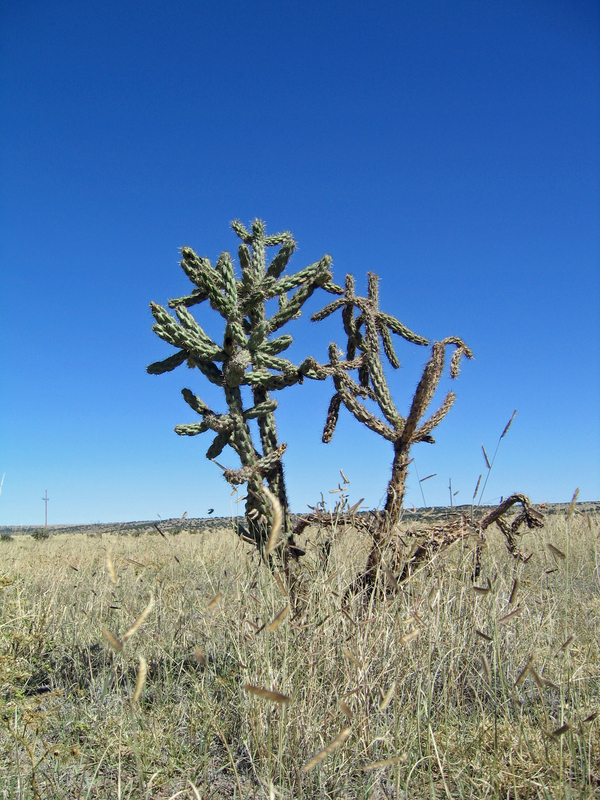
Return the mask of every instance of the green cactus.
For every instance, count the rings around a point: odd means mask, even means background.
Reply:
[[[150,374],[167,373],[183,363],[198,368],[209,381],[223,389],[228,412],[217,414],[187,388],[182,391],[185,401],[202,418],[199,422],[175,427],[179,435],[193,436],[210,430],[217,434],[205,455],[215,461],[226,446],[231,447],[240,459],[241,469],[224,469],[224,476],[231,485],[247,484],[246,515],[248,529],[239,529],[262,549],[265,544],[272,508],[262,488],[264,479],[282,507],[284,531],[290,532],[288,504],[281,459],[287,445],[278,442],[274,412],[278,404],[270,393],[303,381],[305,376],[316,377],[313,359],[308,359],[298,366],[279,356],[292,344],[292,337],[286,334],[270,338],[286,324],[300,316],[303,305],[318,287],[335,294],[342,294],[343,290],[332,283],[331,258],[327,254],[317,262],[292,275],[282,276],[295,247],[295,241],[289,232],[266,236],[264,222],[255,219],[250,232],[237,220],[231,226],[241,241],[238,250],[241,278],[237,279],[230,253],[223,252],[214,267],[207,258],[199,257],[191,248],[183,247],[181,266],[195,287],[189,295],[168,302],[177,315],[176,320],[160,305],[151,302],[155,334],[179,350],[173,355],[146,368]],[[188,309],[205,301],[224,318],[225,325],[223,343],[217,344],[205,333]],[[244,408],[241,386],[250,386],[253,402],[251,408]],[[257,419],[261,446],[253,442],[249,419]],[[266,302],[278,298],[278,311],[268,318]],[[270,263],[266,264],[266,250],[279,245],[278,252]]]
[[[449,392],[439,409],[425,421],[421,421],[433,398],[443,372],[446,346],[454,345],[456,349],[451,359],[450,376],[457,378],[461,356],[472,358],[471,350],[456,336],[433,343],[431,357],[425,368],[406,418],[400,414],[391,396],[381,360],[381,345],[389,363],[396,370],[400,365],[392,343],[391,332],[417,345],[429,345],[428,340],[412,332],[393,317],[379,310],[378,276],[368,273],[368,297],[355,296],[353,276],[347,275],[344,296],[335,300],[312,317],[313,321],[320,321],[340,309],[347,338],[346,360],[342,360],[336,344],[330,345],[328,365],[312,364],[312,373],[321,379],[332,376],[336,392],[331,400],[322,439],[326,444],[333,436],[341,406],[345,406],[358,420],[393,444],[394,456],[384,512],[371,532],[374,542],[363,578],[369,583],[376,572],[382,552],[401,516],[411,447],[418,442],[435,442],[430,433],[447,414],[455,400],[454,392]],[[363,403],[365,399],[373,400],[380,409],[383,419],[369,411]],[[349,373],[358,370],[358,382],[352,379]]]

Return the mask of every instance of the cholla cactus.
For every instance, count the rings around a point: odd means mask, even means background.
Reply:
[[[308,359],[298,367],[279,355],[291,345],[292,337],[286,334],[269,338],[291,320],[300,316],[303,304],[319,286],[338,295],[344,291],[332,283],[329,255],[293,275],[281,277],[295,248],[295,241],[289,232],[266,236],[264,222],[254,219],[251,233],[237,220],[231,225],[241,242],[238,252],[242,279],[236,278],[231,255],[222,252],[214,268],[207,258],[199,257],[191,248],[183,247],[181,266],[196,288],[189,295],[169,301],[177,316],[177,321],[162,307],[154,303],[150,306],[156,322],[153,329],[159,337],[178,348],[178,352],[162,361],[151,364],[146,370],[153,375],[168,372],[183,363],[198,368],[209,381],[223,389],[228,411],[223,414],[216,413],[188,389],[182,391],[184,399],[201,417],[201,421],[175,427],[177,434],[191,436],[212,430],[216,435],[206,454],[209,459],[216,459],[228,444],[241,460],[241,469],[224,469],[224,476],[231,485],[247,484],[246,516],[249,529],[244,531],[261,549],[265,542],[267,527],[272,511],[263,489],[263,478],[283,509],[285,531],[289,531],[288,505],[281,459],[287,445],[278,442],[274,413],[278,403],[270,393],[303,381],[305,376],[313,377],[313,359]],[[188,309],[207,300],[224,319],[225,327],[222,344],[213,341],[196,321]],[[248,422],[257,419],[260,437],[260,448],[254,444]],[[253,406],[244,409],[241,386],[251,387]],[[270,317],[266,316],[266,302],[278,297],[279,309]],[[279,251],[267,267],[266,249],[278,245]]]
[[[384,512],[372,532],[374,543],[367,567],[367,575],[372,575],[378,564],[382,549],[401,515],[411,447],[418,442],[435,442],[430,433],[447,414],[456,399],[453,392],[448,393],[440,408],[425,421],[421,421],[433,398],[443,372],[446,346],[453,345],[457,348],[452,357],[450,368],[451,377],[457,377],[461,357],[473,358],[470,350],[458,337],[449,337],[433,344],[431,357],[425,368],[415,393],[407,418],[400,414],[392,398],[381,361],[381,343],[387,359],[393,368],[398,368],[400,364],[394,349],[391,332],[415,344],[428,345],[428,340],[414,333],[393,317],[380,311],[378,297],[378,276],[369,272],[367,298],[355,296],[353,276],[347,276],[344,296],[335,300],[311,318],[318,322],[341,308],[344,327],[348,339],[346,360],[342,360],[336,343],[329,346],[329,365],[313,364],[313,371],[321,378],[332,375],[336,391],[331,401],[323,434],[323,442],[329,442],[333,436],[342,403],[360,421],[393,444],[394,456]],[[374,401],[380,409],[383,419],[370,412],[362,401],[367,399]],[[348,373],[358,369],[358,383]]]

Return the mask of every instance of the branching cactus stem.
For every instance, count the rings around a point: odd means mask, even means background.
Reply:
[[[278,403],[270,394],[303,381],[305,377],[316,377],[313,359],[308,359],[299,366],[280,356],[292,343],[292,337],[286,334],[271,338],[283,326],[300,316],[304,304],[319,287],[339,296],[344,291],[332,282],[331,259],[328,255],[292,275],[282,275],[295,248],[295,241],[289,232],[267,236],[263,222],[255,219],[249,231],[238,220],[232,223],[233,230],[241,241],[238,251],[241,276],[237,278],[230,253],[222,252],[214,267],[206,257],[200,257],[189,247],[182,248],[182,268],[195,287],[189,295],[169,301],[169,307],[175,310],[176,319],[162,306],[152,303],[151,310],[155,320],[153,330],[162,339],[178,349],[177,353],[150,365],[146,370],[153,375],[168,372],[184,363],[199,370],[209,381],[222,389],[227,408],[226,413],[216,413],[188,389],[182,391],[185,401],[201,418],[199,422],[176,426],[178,435],[193,436],[212,430],[216,435],[206,455],[214,461],[228,445],[242,462],[239,469],[223,469],[224,478],[233,486],[247,483],[246,527],[240,526],[240,531],[263,551],[273,522],[273,506],[264,490],[264,480],[281,510],[283,531],[291,536],[288,501],[281,458],[287,446],[278,440],[274,413]],[[224,320],[223,342],[217,344],[203,329],[188,309],[207,301]],[[252,405],[245,408],[241,391],[245,385],[251,389]],[[278,299],[278,310],[268,317],[266,303],[274,298]],[[257,419],[260,442],[254,442],[249,422]],[[266,254],[269,247],[279,247],[277,254],[268,265]]]
[[[340,309],[347,339],[346,360],[342,359],[336,344],[330,345],[328,365],[313,365],[312,375],[321,378],[332,376],[336,392],[331,401],[323,434],[323,442],[330,442],[334,433],[342,404],[359,421],[393,444],[394,451],[391,476],[388,486],[384,510],[371,530],[373,542],[362,583],[372,583],[381,563],[382,553],[401,518],[412,445],[421,442],[434,443],[431,433],[448,413],[455,400],[454,392],[449,392],[442,404],[427,420],[422,420],[434,397],[444,370],[446,347],[455,346],[450,365],[450,377],[457,378],[461,357],[473,358],[470,350],[459,337],[449,337],[432,345],[431,356],[425,367],[406,418],[400,413],[392,397],[382,363],[382,350],[392,368],[397,369],[400,364],[393,345],[392,333],[412,343],[423,346],[429,344],[428,340],[411,331],[399,321],[379,309],[378,276],[368,273],[368,297],[360,297],[355,294],[353,276],[347,275],[344,296],[335,300],[311,318],[318,322]],[[371,412],[363,403],[367,398],[377,404],[380,415]],[[357,381],[349,374],[357,371]]]

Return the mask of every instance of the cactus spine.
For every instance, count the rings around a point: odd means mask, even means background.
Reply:
[[[249,232],[238,220],[231,225],[241,242],[238,250],[241,278],[237,279],[230,253],[222,253],[215,266],[188,247],[182,248],[181,266],[195,287],[189,295],[168,301],[177,319],[161,306],[151,302],[154,319],[153,331],[162,339],[178,349],[177,353],[146,368],[151,375],[169,372],[185,362],[191,368],[197,368],[212,383],[223,389],[228,412],[220,414],[213,411],[187,388],[182,391],[185,401],[201,418],[199,422],[176,426],[175,431],[180,435],[194,436],[211,429],[216,435],[206,454],[209,459],[216,460],[226,446],[231,447],[240,459],[241,469],[224,469],[224,476],[231,485],[247,484],[246,514],[247,530],[242,529],[261,549],[264,545],[272,510],[263,490],[263,479],[282,507],[285,532],[290,530],[288,503],[281,459],[287,446],[278,441],[274,412],[278,403],[270,394],[303,381],[305,376],[315,377],[312,358],[297,366],[279,355],[292,344],[292,337],[286,334],[270,338],[289,322],[300,316],[303,305],[319,286],[338,295],[344,291],[332,283],[331,258],[327,254],[317,262],[292,275],[282,276],[295,247],[295,241],[289,232],[266,236],[264,222],[255,219]],[[188,309],[207,301],[225,322],[223,341],[219,344],[210,338]],[[243,406],[242,386],[250,387],[253,403],[248,409]],[[265,303],[274,298],[278,298],[278,311],[268,318]],[[248,422],[257,419],[260,445],[254,443]],[[278,252],[267,266],[267,247],[279,246]]]

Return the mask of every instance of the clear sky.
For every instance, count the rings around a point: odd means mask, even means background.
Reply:
[[[269,233],[290,229],[299,244],[290,264],[294,272],[329,252],[338,283],[351,271],[362,294],[369,269],[381,276],[381,307],[427,338],[461,335],[475,354],[453,386],[458,402],[436,432],[437,444],[416,445],[406,503],[423,505],[417,476],[437,475],[422,484],[426,504],[448,504],[450,477],[457,502],[469,502],[484,464],[481,445],[491,454],[514,408],[519,411],[499,450],[483,502],[520,490],[536,501],[567,502],[577,486],[582,500],[600,500],[600,288],[600,7],[592,0],[442,0],[357,3],[350,0],[221,0],[214,2],[166,0],[6,0],[0,3],[0,297],[1,309],[0,428],[0,524],[43,524],[46,489],[50,524],[121,521],[231,513],[230,488],[205,456],[211,437],[178,438],[172,427],[198,419],[179,395],[185,385],[223,412],[225,403],[197,372],[181,367],[168,375],[147,376],[145,366],[175,352],[151,332],[150,300],[163,304],[192,288],[178,265],[180,247],[187,245],[214,261],[223,250],[237,252],[230,220],[265,219]],[[300,512],[338,486],[340,467],[350,479],[350,500],[377,507],[384,497],[392,459],[391,447],[344,412],[331,445],[320,440],[332,386],[309,382],[279,395],[279,438],[288,443],[285,466],[292,509]],[[329,340],[343,341],[339,319],[312,325],[308,316],[331,298],[314,295],[302,319],[288,326],[295,343],[288,353],[298,364],[307,354],[326,361]],[[391,377],[398,408],[406,413],[428,351],[405,343],[397,347],[403,367]],[[195,307],[198,320],[216,333],[209,307]],[[219,459],[231,467],[239,465],[231,450]]]

